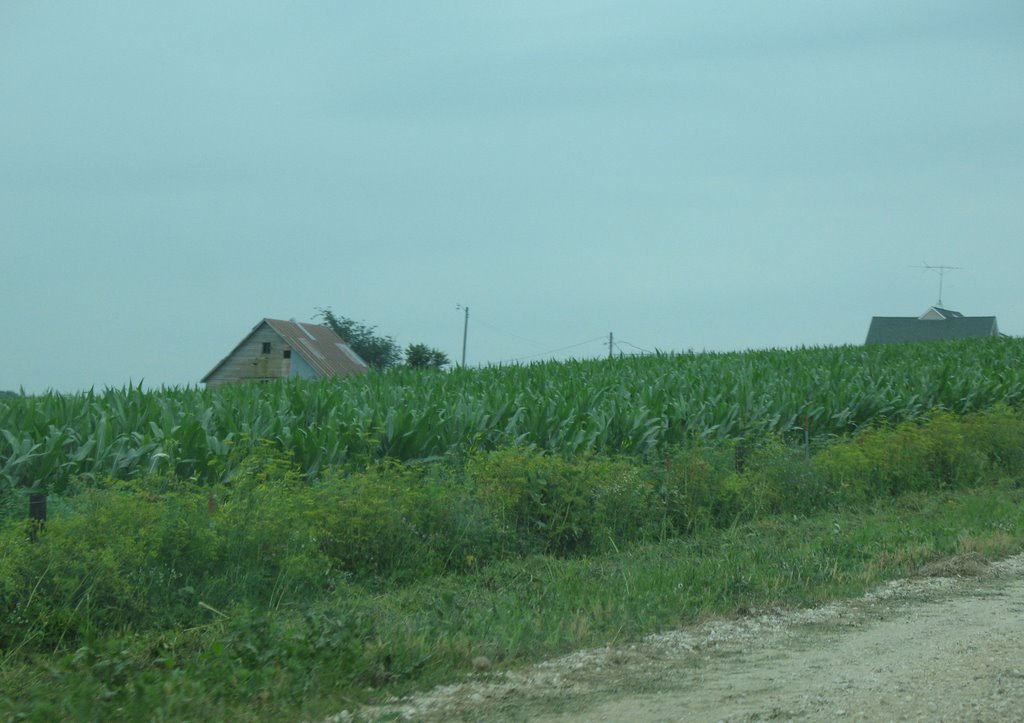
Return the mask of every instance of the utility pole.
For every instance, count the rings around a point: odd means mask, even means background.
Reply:
[[[613,341],[613,333],[609,331],[609,339],[608,346],[609,348],[608,357],[610,361],[613,357],[613,350],[614,346]]]
[[[457,304],[456,309],[464,309],[464,328],[462,350],[461,364],[462,368],[465,368],[466,360],[466,350],[468,329],[469,309],[468,305],[464,307],[460,304]]]

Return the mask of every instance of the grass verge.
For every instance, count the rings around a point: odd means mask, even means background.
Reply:
[[[385,591],[348,582],[301,604],[258,606],[244,603],[206,610],[207,621],[187,628],[94,630],[77,647],[23,654],[32,647],[30,629],[21,644],[0,652],[0,718],[20,720],[315,719],[348,707],[444,682],[471,671],[473,658],[486,655],[497,667],[517,665],[579,648],[624,641],[714,615],[727,615],[773,605],[804,606],[861,593],[881,581],[908,574],[928,563],[959,552],[976,552],[993,559],[1024,548],[1024,492],[1017,483],[1005,481],[971,489],[914,492],[858,509],[805,516],[777,515],[692,537],[635,546],[606,554],[569,559],[543,555],[500,561],[464,573],[435,576]]]

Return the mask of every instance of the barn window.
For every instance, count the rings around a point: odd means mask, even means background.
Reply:
[[[269,342],[263,342],[262,345],[262,353],[265,354],[269,354],[271,351],[271,343]]]
[[[286,349],[284,350],[283,351],[283,358],[288,359],[292,358],[291,357],[291,351],[290,349]]]

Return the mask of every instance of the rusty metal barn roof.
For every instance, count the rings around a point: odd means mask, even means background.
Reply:
[[[315,369],[324,376],[331,376],[365,372],[369,367],[332,329],[322,325],[272,319],[263,319],[273,329],[298,353]]]
[[[338,376],[366,372],[370,367],[331,329],[323,325],[275,319],[263,318],[246,336],[243,340],[202,379],[204,383],[226,362],[262,327],[266,325],[276,332],[293,353],[299,355],[321,376]]]

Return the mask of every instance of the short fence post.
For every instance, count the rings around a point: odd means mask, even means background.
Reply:
[[[809,415],[805,415],[804,426],[804,437],[805,459],[807,464],[810,465],[811,456],[810,445],[810,438],[809,434],[810,422]]]
[[[47,517],[47,495],[44,493],[30,493],[29,498],[29,538],[32,543],[36,542],[40,530],[44,527]]]

